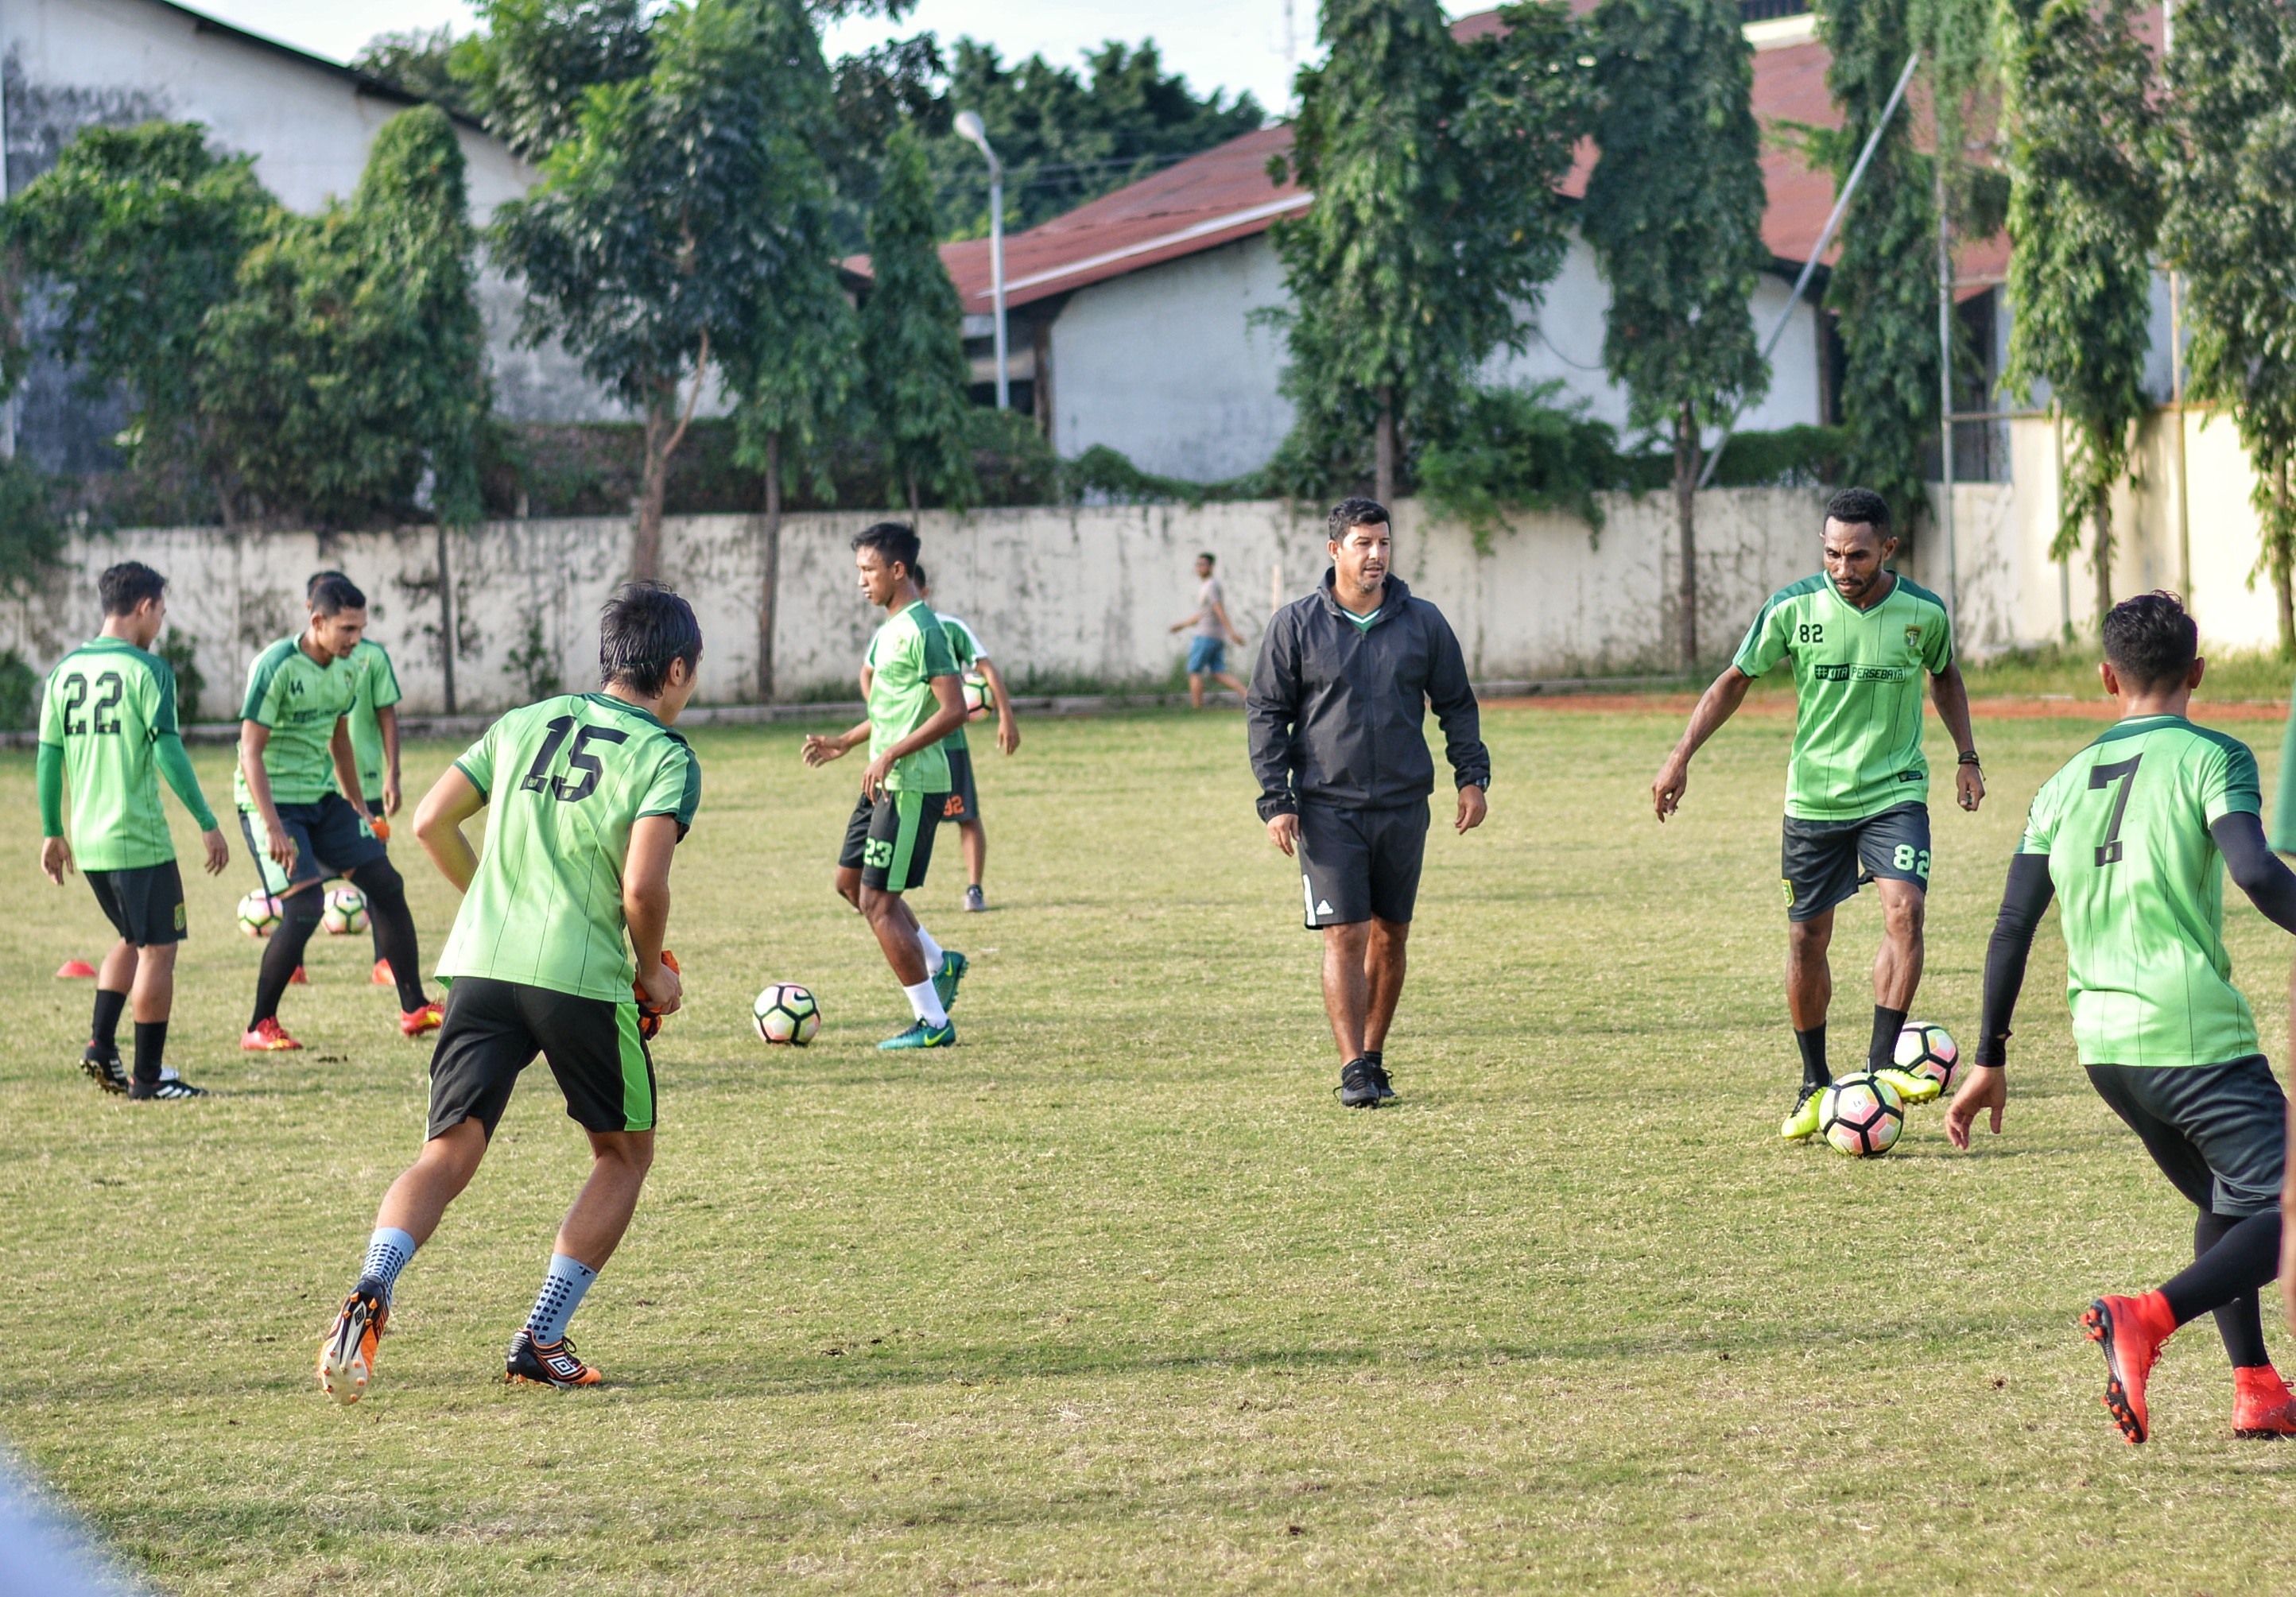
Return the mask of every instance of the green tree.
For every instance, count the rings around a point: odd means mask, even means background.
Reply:
[[[895,135],[888,148],[884,179],[868,225],[873,286],[861,311],[861,356],[865,399],[873,431],[882,443],[894,488],[915,512],[928,492],[951,504],[971,503],[979,489],[964,440],[970,373],[963,349],[960,299],[937,250],[931,171],[921,141],[905,130]]]
[[[1901,526],[1909,526],[1927,500],[1921,464],[1939,422],[1936,217],[1931,162],[1915,150],[1910,110],[1901,106],[1884,133],[1842,224],[1841,251],[1828,286],[1825,305],[1837,314],[1847,361],[1841,397],[1852,477],[1890,500]],[[1832,55],[1827,83],[1845,124],[1837,132],[1808,134],[1808,149],[1842,184],[1879,119],[1913,46],[1908,0],[1817,0],[1817,29]]]
[[[226,522],[238,517],[238,487],[216,424],[201,405],[201,326],[211,309],[232,296],[242,259],[278,220],[276,204],[252,176],[251,158],[219,156],[197,124],[152,122],[125,129],[89,127],[67,146],[55,165],[1,209],[12,297],[28,283],[49,285],[57,317],[53,347],[88,396],[124,395],[130,420],[123,437],[131,466],[157,475],[181,470],[209,484]],[[21,350],[5,363],[11,379],[21,378]]]
[[[1410,449],[1439,436],[1455,419],[1472,374],[1497,348],[1523,348],[1523,320],[1561,265],[1567,242],[1560,187],[1587,117],[1580,36],[1562,4],[1532,4],[1505,7],[1505,31],[1460,45],[1434,0],[1325,0],[1319,27],[1329,58],[1298,75],[1299,111],[1291,152],[1270,162],[1271,177],[1292,176],[1316,194],[1313,207],[1273,229],[1292,304],[1283,315],[1291,359],[1283,385],[1297,413],[1278,470],[1296,485],[1361,479],[1368,442],[1375,491],[1387,502],[1407,472]]]
[[[2052,556],[2065,560],[2080,547],[2084,524],[2094,527],[2091,552],[2099,617],[2112,605],[2112,490],[2126,472],[2132,430],[2150,406],[2141,385],[2150,340],[2152,262],[2164,202],[2154,154],[2158,134],[2150,50],[2134,31],[2138,0],[2003,0],[1999,17],[2011,181],[2009,297],[2016,308],[2005,379],[2022,399],[2038,381],[2048,383],[2071,445]]]
[[[376,35],[351,59],[350,67],[395,88],[462,114],[475,116],[480,114],[469,86],[454,78],[451,62],[456,44],[451,26],[442,25],[435,29],[415,29]]]
[[[588,92],[595,86],[627,83],[646,75],[652,47],[644,0],[479,0],[475,7],[483,29],[455,45],[448,59],[448,71],[490,129],[523,159],[537,161],[578,131]]]
[[[447,113],[428,104],[400,113],[379,132],[354,199],[308,218],[281,216],[273,236],[251,251],[241,267],[234,297],[209,314],[199,339],[199,402],[222,433],[237,480],[269,517],[327,527],[434,507],[442,521],[467,522],[478,517],[477,444],[490,402],[483,326],[474,299],[476,238],[469,222],[465,161]]]
[[[2202,402],[2228,407],[2258,478],[2251,497],[2264,528],[2259,563],[2275,584],[2283,651],[2296,651],[2296,602],[2292,602],[2291,565],[2296,564],[2296,21],[2277,0],[2218,0],[2212,4],[2179,8],[2168,73],[2173,133],[2166,174],[2169,201],[2163,230],[2166,255],[2187,281],[2186,319],[2190,329],[2188,393]]]
[[[1694,511],[1704,428],[1725,424],[1767,391],[1769,376],[1757,347],[1748,300],[1771,256],[1760,235],[1767,196],[1759,163],[1759,135],[1751,107],[1752,59],[1734,0],[1604,0],[1591,21],[1599,107],[1594,135],[1601,152],[1588,182],[1583,233],[1599,259],[1611,295],[1603,355],[1606,370],[1629,390],[1629,427],[1672,439],[1679,551],[1678,639],[1684,665],[1697,664],[1699,645]]]
[[[769,52],[775,31],[760,0],[699,0],[665,13],[651,32],[651,65],[644,77],[592,85],[582,96],[577,131],[548,150],[542,181],[528,196],[500,207],[493,232],[497,258],[527,283],[521,335],[532,344],[560,339],[587,373],[642,419],[644,455],[631,570],[640,577],[657,572],[668,464],[685,432],[715,358],[752,349],[758,325],[759,287],[784,269],[784,239],[766,168],[777,114],[770,96],[783,70]]]

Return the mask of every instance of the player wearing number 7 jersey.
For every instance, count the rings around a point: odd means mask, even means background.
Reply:
[[[693,692],[702,639],[691,606],[658,584],[631,583],[606,605],[601,635],[602,693],[555,697],[504,715],[439,781],[418,807],[415,835],[433,861],[464,897],[437,972],[451,985],[432,1061],[429,1129],[420,1157],[383,1198],[364,1268],[319,1353],[321,1387],[346,1405],[365,1392],[397,1276],[475,1174],[521,1071],[541,1053],[593,1149],[592,1173],[563,1222],[533,1312],[509,1345],[505,1379],[559,1387],[594,1385],[600,1377],[576,1355],[565,1325],[625,1233],[651,1164],[656,1114],[655,1079],[633,986],[659,1015],[679,1007],[680,979],[663,955],[671,856],[698,809],[701,777],[694,751],[671,728]],[[490,810],[483,858],[473,852],[460,828],[483,807]]]
[[[2048,781],[2035,798],[1988,952],[1981,1035],[1972,1069],[1948,1113],[1948,1136],[1963,1149],[1980,1111],[2001,1130],[2006,1041],[2034,931],[2053,897],[2059,902],[2075,1046],[2093,1085],[2197,1211],[2194,1265],[2153,1292],[2096,1298],[2082,1320],[2109,1360],[2105,1405],[2131,1444],[2150,1434],[2144,1386],[2161,1346],[2180,1324],[2212,1311],[2235,1372],[2234,1432],[2243,1436],[2296,1436],[2296,1405],[2265,1352],[2259,1292],[2277,1274],[2286,1137],[2284,1097],[2261,1052],[2251,1008],[2234,983],[2222,935],[2225,868],[2267,919],[2296,931],[2296,877],[2266,847],[2256,760],[2243,743],[2185,719],[2190,696],[2204,674],[2194,624],[2175,596],[2156,592],[2116,605],[2103,625],[2104,690],[2120,701],[2121,719]]]
[[[1886,502],[1867,488],[1846,488],[1829,502],[1821,541],[1824,571],[1774,594],[1756,619],[1733,662],[1708,689],[1652,785],[1659,821],[1675,813],[1686,789],[1690,758],[1738,708],[1754,679],[1790,661],[1797,692],[1797,726],[1788,772],[1782,870],[1790,935],[1786,1000],[1804,1070],[1800,1092],[1780,1130],[1787,1140],[1805,1139],[1817,1129],[1820,1093],[1829,1083],[1824,1028],[1833,989],[1828,954],[1836,907],[1867,880],[1877,882],[1884,930],[1874,971],[1874,1009],[1866,1069],[1888,1079],[1909,1102],[1935,1098],[1939,1084],[1895,1069],[1895,1047],[1923,972],[1925,897],[1931,861],[1922,706],[1923,679],[1959,754],[1956,795],[1963,810],[1976,811],[1985,790],[1972,741],[1967,696],[1955,658],[1950,619],[1939,598],[1887,569],[1896,549]]]

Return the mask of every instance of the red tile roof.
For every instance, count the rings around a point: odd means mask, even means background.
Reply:
[[[1265,171],[1268,159],[1290,147],[1291,130],[1280,126],[1248,134],[1005,240],[1007,307],[1017,307],[1256,234],[1312,201],[1296,184],[1271,184]],[[1800,152],[1766,139],[1761,157],[1769,201],[1763,225],[1764,239],[1778,260],[1797,266],[1807,259],[1834,201],[1833,176],[1809,169]],[[1759,51],[1754,57],[1753,107],[1767,129],[1783,121],[1837,127],[1841,123],[1824,84],[1830,53],[1812,40]],[[986,314],[991,307],[989,244],[984,238],[944,245],[940,251],[968,314]],[[2007,240],[2004,237],[1962,248],[1956,269],[1963,281],[1996,279],[2006,268]],[[1500,31],[1498,13],[1487,11],[1457,20],[1453,35],[1464,41]],[[1562,188],[1572,197],[1582,195],[1596,153],[1590,141],[1583,144]],[[1597,0],[1570,0],[1576,13],[1591,10]],[[853,257],[846,266],[865,273],[866,257]]]

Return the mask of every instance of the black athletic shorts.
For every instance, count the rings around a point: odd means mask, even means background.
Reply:
[[[636,999],[615,1002],[485,978],[464,976],[450,979],[431,1064],[428,1137],[436,1138],[464,1120],[476,1118],[490,1139],[506,1109],[514,1083],[538,1052],[546,1060],[566,1101],[569,1117],[590,1132],[644,1132],[655,1127],[655,1080],[649,1052],[641,1035]]]
[[[316,803],[276,805],[283,828],[298,846],[292,873],[283,871],[270,856],[263,823],[252,810],[240,811],[242,830],[266,891],[275,897],[334,877],[346,877],[360,865],[388,856],[386,845],[376,838],[357,810],[338,792],[331,792]]]
[[[1931,868],[1930,818],[1925,804],[1912,801],[1857,821],[1816,821],[1786,816],[1783,824],[1782,877],[1790,921],[1807,921],[1855,896],[1861,883],[1877,880],[1906,880],[1926,889]]]
[[[2087,1066],[2087,1073],[2100,1095],[2136,1133],[2172,1183],[2202,1210],[2232,1218],[2264,1212],[2280,1202],[2286,1155],[2286,1102],[2264,1055],[2254,1054],[2223,1064],[2185,1067]]]
[[[936,828],[955,796],[950,793],[922,793],[884,790],[875,801],[862,797],[852,814],[839,859],[840,868],[859,868],[864,887],[898,894],[923,884],[931,860]]]
[[[1299,810],[1298,858],[1301,870],[1306,926],[1308,930],[1377,919],[1395,923],[1408,923],[1413,916],[1430,820],[1426,803],[1398,807],[1349,810],[1303,803]]]
[[[139,947],[177,943],[187,936],[184,889],[177,864],[171,860],[158,864],[107,871],[86,870],[83,872],[103,913],[124,940]]]
[[[950,822],[975,822],[980,818],[969,746],[964,749],[949,749],[945,750],[950,773],[952,792],[941,819]]]

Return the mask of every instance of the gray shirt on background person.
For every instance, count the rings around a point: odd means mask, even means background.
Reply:
[[[1202,581],[1199,595],[1199,610],[1193,635],[1223,640],[1228,635],[1221,618],[1224,613],[1224,596],[1221,585],[1217,577],[1208,577]]]

